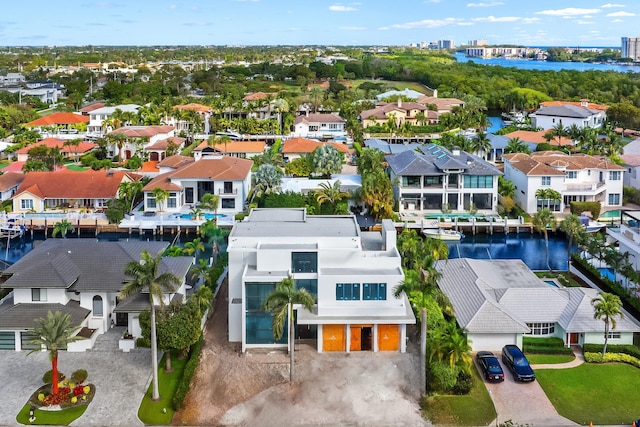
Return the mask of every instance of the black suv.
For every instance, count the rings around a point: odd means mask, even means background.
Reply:
[[[511,370],[516,381],[535,381],[535,374],[526,358],[520,349],[515,345],[505,345],[502,350],[502,362]]]

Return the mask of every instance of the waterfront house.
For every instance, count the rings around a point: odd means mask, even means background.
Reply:
[[[151,144],[144,146],[143,151],[148,154],[144,158],[149,158],[150,161],[160,161],[166,158],[168,152],[174,152],[172,153],[180,152],[185,146],[187,139],[182,137],[176,137],[174,136],[158,140]]]
[[[13,196],[26,176],[22,173],[18,172],[5,172],[0,175],[0,201],[4,202]]]
[[[144,212],[178,212],[183,208],[196,206],[204,194],[211,193],[219,196],[219,206],[218,213],[230,215],[234,215],[243,211],[246,203],[251,183],[251,167],[254,163],[250,160],[226,156],[205,156],[196,161],[185,161],[178,157],[174,163],[166,161],[159,164],[160,169],[169,171],[158,175],[143,188],[144,196]],[[160,204],[152,193],[157,188],[169,191],[169,198]]]
[[[206,141],[202,141],[193,151],[193,157],[197,160],[204,156],[212,155],[217,156],[224,155],[232,157],[245,158],[250,159],[258,155],[264,154],[266,143],[265,141],[227,141],[211,145]]]
[[[140,312],[149,307],[148,290],[124,300],[119,299],[119,291],[131,278],[124,274],[126,264],[132,261],[139,261],[141,252],[146,249],[154,256],[166,249],[169,243],[152,241],[102,242],[91,239],[47,239],[2,273],[6,280],[0,287],[13,290],[0,304],[0,349],[17,350],[33,349],[28,343],[33,338],[27,330],[36,326],[34,319],[46,317],[48,311],[59,311],[70,315],[72,324],[95,330],[84,340],[69,344],[68,351],[83,351],[91,349],[97,335],[105,333],[113,326],[126,326],[129,333],[136,337],[142,336],[138,319]],[[162,298],[165,305],[174,300],[184,301],[186,294],[185,277],[194,261],[193,257],[163,257],[158,273],[170,272],[176,275],[180,281],[173,291],[164,293]]]
[[[118,196],[119,185],[124,182],[132,182],[139,179],[139,175],[123,171],[96,171],[89,170],[82,172],[73,171],[43,172],[28,172],[13,197],[13,212],[21,213],[28,212],[43,212],[47,209],[75,209],[80,208],[92,210],[101,210],[106,208],[107,201]]]
[[[137,115],[141,106],[136,104],[121,104],[123,105],[109,106],[102,106],[102,107],[90,110],[88,113],[90,119],[87,128],[87,132],[100,135],[110,132],[116,128],[126,125],[130,125],[132,124],[125,119],[126,116],[123,117],[122,113],[126,113],[130,115]]]
[[[421,120],[429,124],[437,122],[438,115],[436,111],[431,111],[423,104],[416,102],[405,102],[400,99],[393,103],[377,102],[375,108],[362,111],[358,117],[364,129],[370,126],[383,126],[391,120],[398,129],[406,122],[414,126],[420,124]],[[424,117],[420,118],[421,113]]]
[[[321,142],[303,138],[293,138],[284,141],[282,146],[281,153],[285,161],[286,162],[291,161],[314,152],[317,148],[325,144],[332,144],[336,149],[344,154],[346,161],[350,161],[350,152],[347,146],[343,143],[329,142]]]
[[[182,132],[187,135],[194,133],[193,130],[194,124],[192,120],[189,120],[189,116],[183,113],[189,111],[193,112],[199,116],[201,125],[200,132],[206,134],[210,134],[210,126],[209,119],[213,112],[212,107],[196,103],[189,103],[182,105],[177,105],[173,107],[174,113],[163,118],[163,123],[169,125],[173,126],[178,134]]]
[[[546,130],[535,131],[521,130],[515,131],[504,135],[509,139],[513,139],[518,138],[526,143],[531,151],[535,151],[538,144],[548,143],[549,145],[561,147],[568,146],[572,146],[574,143],[569,137],[555,137],[549,140],[545,139]]]
[[[417,151],[404,151],[398,154],[387,156],[391,180],[394,184],[394,195],[399,205],[399,212],[412,211],[439,212],[445,207],[457,212],[471,210],[473,204],[482,213],[496,213],[497,201],[498,178],[502,173],[491,164],[478,157],[455,148],[451,152],[436,144],[430,144]]]
[[[437,262],[436,268],[442,275],[437,285],[449,299],[453,307],[458,324],[465,332],[473,351],[486,350],[500,350],[504,345],[513,344],[521,347],[523,336],[540,337],[556,337],[562,339],[565,345],[602,344],[604,340],[604,322],[594,318],[591,300],[599,295],[596,289],[579,287],[559,287],[557,283],[547,283],[538,277],[520,260],[484,260],[461,258]],[[634,333],[640,332],[640,327],[625,316],[617,320],[617,327],[609,332],[609,344],[633,344]]]
[[[76,145],[69,143],[69,140],[54,138],[47,138],[24,147],[15,151],[16,158],[18,162],[27,162],[29,155],[29,151],[33,148],[43,145],[50,149],[57,148],[64,157],[68,159],[76,159],[92,151],[96,148],[97,144],[87,141],[81,141]]]
[[[62,133],[67,134],[71,132],[79,133],[76,127],[87,125],[89,121],[89,117],[74,113],[60,112],[56,112],[42,117],[41,117],[25,124],[26,127],[36,128],[34,129],[42,135],[48,133],[52,130],[56,133]]]
[[[241,343],[241,349],[282,347],[287,345],[286,334],[278,343],[273,338],[272,314],[262,309],[265,298],[274,290],[277,283],[289,276],[293,278],[298,288],[304,288],[317,298],[312,312],[297,307],[297,338],[317,339],[317,350],[342,352],[361,351],[406,351],[406,324],[415,324],[415,317],[407,297],[403,294],[398,298],[394,297],[393,290],[404,278],[401,266],[401,258],[396,246],[396,230],[391,220],[382,220],[381,232],[362,232],[354,216],[325,216],[307,215],[305,208],[291,209],[253,209],[247,218],[235,223],[229,237],[229,286],[228,305],[229,341]]]
[[[571,155],[556,151],[535,152],[530,155],[522,153],[507,154],[503,156],[505,177],[514,183],[516,190],[514,199],[519,206],[528,213],[534,213],[543,208],[549,208],[553,211],[561,212],[568,208],[571,201],[590,202],[600,202],[602,206],[621,206],[622,202],[623,177],[625,169],[607,159],[583,154],[575,154]],[[535,194],[541,189],[552,189],[561,194],[561,200],[549,200],[538,198]]]
[[[346,120],[338,115],[333,113],[314,113],[298,116],[294,121],[292,137],[305,138],[311,138],[321,140],[329,140],[342,139],[346,138]]]
[[[595,128],[601,128],[606,120],[606,112],[607,106],[589,103],[587,100],[581,100],[580,103],[572,102],[554,101],[547,103],[542,103],[540,109],[528,115],[532,122],[532,126],[544,129],[549,129],[561,124],[566,128],[575,124],[581,129],[586,127]]]
[[[147,147],[152,146],[160,141],[175,137],[175,131],[173,127],[168,125],[154,125],[150,126],[125,126],[114,130],[106,134],[114,139],[119,137],[125,140],[120,148],[116,143],[112,142],[108,148],[110,158],[118,154],[121,159],[128,159],[137,154],[142,158],[142,151]],[[161,160],[157,158],[150,158],[150,160]]]

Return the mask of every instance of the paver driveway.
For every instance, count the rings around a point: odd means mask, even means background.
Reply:
[[[142,425],[137,416],[137,412],[151,375],[150,349],[137,349],[128,354],[117,350],[117,340],[123,331],[113,330],[100,337],[96,347],[99,351],[91,351],[84,353],[74,353],[60,352],[59,370],[67,375],[78,369],[86,369],[89,374],[88,381],[96,385],[96,395],[84,415],[70,425],[100,425],[121,426]],[[42,385],[42,375],[51,368],[47,351],[26,356],[27,352],[0,351],[0,408],[0,425],[15,425],[17,414],[34,391]]]

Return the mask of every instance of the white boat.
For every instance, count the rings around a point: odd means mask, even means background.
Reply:
[[[593,220],[589,220],[588,224],[584,224],[586,231],[586,232],[591,233],[596,232],[600,230],[606,226],[606,224],[604,223]]]
[[[440,229],[424,229],[423,234],[427,237],[441,240],[454,241],[458,241],[462,239],[463,235],[461,232],[455,230],[439,228]]]

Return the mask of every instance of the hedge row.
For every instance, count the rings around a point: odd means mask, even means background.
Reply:
[[[565,346],[563,340],[557,337],[536,338],[530,337],[523,337],[523,351],[526,353],[549,354],[565,354],[569,355],[573,353],[571,348]]]
[[[640,368],[640,359],[634,357],[627,354],[619,353],[606,353],[604,358],[602,357],[602,353],[598,353],[584,352],[585,362],[594,363],[619,362],[629,364],[638,368]]]
[[[632,345],[614,344],[610,344],[607,346],[607,350],[613,353],[617,353],[626,354],[640,359],[640,348],[636,346]],[[603,344],[583,344],[583,351],[585,352],[602,353],[603,348]]]
[[[523,346],[523,350],[525,353],[548,354],[556,354],[569,355],[573,354],[572,348],[566,347],[555,347],[541,346],[530,345],[526,346]]]
[[[571,201],[570,204],[570,210],[572,214],[576,215],[580,215],[584,212],[591,212],[593,218],[595,219],[599,218],[601,209],[601,202],[583,202]]]
[[[195,370],[199,363],[199,359],[203,344],[203,336],[202,333],[197,343],[193,345],[190,352],[189,359],[186,364],[183,373],[183,375],[177,387],[172,400],[173,404],[175,410],[179,410],[182,406],[185,398],[190,388],[191,381],[195,373]]]

